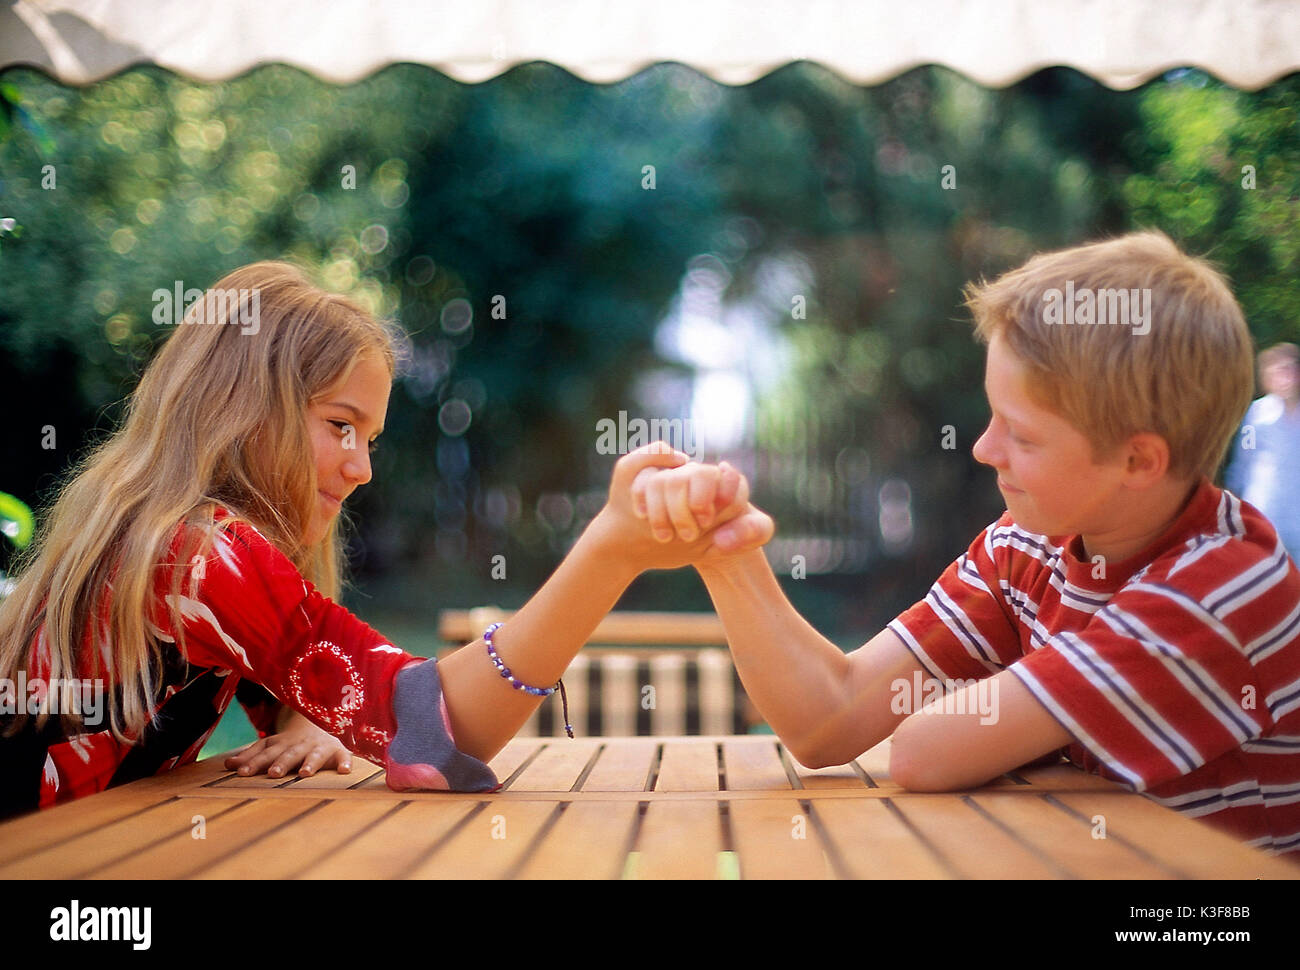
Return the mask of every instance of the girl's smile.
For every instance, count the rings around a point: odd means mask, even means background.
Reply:
[[[317,510],[306,536],[307,545],[313,545],[325,536],[345,500],[359,487],[370,481],[372,474],[370,452],[375,440],[382,433],[391,389],[391,378],[385,363],[368,354],[359,359],[347,378],[319,396],[308,408],[308,421],[315,461],[319,500]]]

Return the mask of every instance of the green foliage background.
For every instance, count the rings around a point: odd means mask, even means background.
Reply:
[[[219,85],[198,84],[146,66],[78,90],[24,69],[4,73],[0,214],[19,225],[0,239],[0,391],[7,427],[0,439],[0,486],[38,508],[52,499],[66,469],[94,438],[111,431],[122,402],[167,331],[150,320],[155,288],[205,287],[239,264],[289,255],[320,266],[329,284],[402,321],[412,336],[413,368],[397,385],[372,484],[356,497],[352,606],[410,650],[431,649],[433,620],[440,607],[520,603],[542,580],[599,504],[613,458],[595,453],[595,422],[623,411],[646,414],[635,390],[645,374],[691,376],[655,339],[693,266],[725,280],[724,301],[765,301],[785,347],[780,381],[759,388],[750,454],[757,502],[776,514],[783,537],[853,537],[865,552],[851,564],[786,584],[799,608],[846,646],[862,642],[910,602],[1001,508],[993,480],[968,454],[988,415],[981,391],[982,358],[961,305],[963,284],[1016,265],[1034,252],[1143,226],[1158,227],[1229,272],[1260,344],[1300,337],[1297,76],[1249,94],[1194,71],[1174,71],[1136,91],[1114,92],[1068,69],[1047,69],[1005,90],[987,90],[941,67],[919,68],[875,88],[859,88],[812,64],[792,65],[746,87],[726,88],[680,65],[658,65],[613,86],[589,85],[548,64],[530,64],[481,85],[462,85],[424,67],[397,64],[355,85],[335,87],[286,66],[267,66]],[[703,586],[687,571],[643,577],[623,605],[659,609],[707,609]],[[909,486],[912,539],[901,549],[881,540],[878,493],[887,481]],[[772,261],[802,267],[798,292],[772,292]],[[449,400],[464,401],[474,416],[463,433],[438,420]],[[494,554],[507,556],[508,580],[490,578]],[[506,319],[492,318],[493,297],[506,297]],[[956,430],[956,449],[940,446],[945,426]],[[806,318],[791,314],[793,296],[806,298]]]

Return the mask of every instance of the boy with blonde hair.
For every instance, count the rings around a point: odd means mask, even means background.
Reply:
[[[935,791],[973,787],[1027,763],[1064,752],[1071,761],[1273,853],[1300,853],[1300,578],[1267,518],[1211,481],[1252,394],[1252,348],[1243,315],[1222,276],[1157,233],[1146,232],[1035,257],[992,283],[967,290],[977,334],[987,345],[986,388],[993,418],[973,449],[976,459],[995,469],[1008,511],[977,536],[920,601],[847,656],[795,613],[757,545],[771,535],[771,521],[756,508],[714,531],[716,545],[735,551],[695,562],[721,617],[746,691],[794,756],[809,767],[845,763],[892,734],[890,775],[909,789]],[[698,483],[718,473],[697,464],[640,474],[633,486],[633,503],[660,541],[691,539],[711,523]]]

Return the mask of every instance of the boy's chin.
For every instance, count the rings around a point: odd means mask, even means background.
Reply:
[[[1031,515],[1025,515],[1017,514],[1015,510],[1009,508],[1013,524],[1022,532],[1052,538],[1058,538],[1072,534],[1068,528],[1039,519]]]
[[[1016,527],[1025,532],[1041,535],[1050,535],[1049,524],[1044,522],[1030,511],[1025,510],[1020,502],[1014,500],[1019,496],[1012,496],[1010,501],[1006,502],[1007,511]]]

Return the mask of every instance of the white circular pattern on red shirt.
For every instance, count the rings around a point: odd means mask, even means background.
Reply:
[[[294,704],[299,711],[318,722],[332,733],[340,734],[352,726],[352,712],[361,709],[364,704],[364,681],[351,659],[339,646],[329,641],[321,641],[314,644],[296,658],[288,674],[288,681]],[[330,658],[339,669],[343,677],[347,682],[337,707],[327,707],[308,697],[304,691],[304,669],[309,662],[319,658]]]
[[[392,736],[388,732],[369,724],[364,724],[360,729],[358,733],[361,739],[377,745],[382,749],[386,749],[392,740]]]

